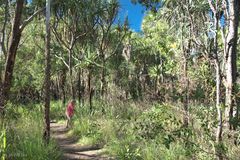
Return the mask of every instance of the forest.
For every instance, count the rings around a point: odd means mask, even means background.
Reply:
[[[78,159],[103,160],[115,159],[122,160],[240,160],[240,60],[239,56],[240,42],[239,32],[240,0],[66,0],[0,0],[0,160],[74,160]],[[120,20],[119,15],[123,1],[142,7],[144,14],[139,31],[133,30],[127,14]]]

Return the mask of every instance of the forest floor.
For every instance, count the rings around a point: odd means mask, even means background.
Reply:
[[[51,123],[51,126],[52,138],[55,139],[60,149],[63,153],[62,159],[65,160],[108,160],[113,159],[106,155],[104,149],[100,148],[102,147],[98,145],[92,146],[83,146],[77,143],[78,141],[78,139],[74,137],[70,137],[67,133],[68,133],[69,129],[66,128],[65,124],[55,123]]]

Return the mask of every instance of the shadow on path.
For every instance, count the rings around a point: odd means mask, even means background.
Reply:
[[[110,158],[105,155],[104,151],[99,145],[91,146],[82,146],[78,144],[77,143],[77,138],[67,136],[68,129],[67,128],[66,129],[64,124],[52,123],[51,122],[51,127],[52,139],[53,137],[56,141],[60,149],[61,151],[62,149],[63,155],[62,160],[113,160],[113,158]]]

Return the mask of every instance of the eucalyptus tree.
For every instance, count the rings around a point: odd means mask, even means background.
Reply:
[[[172,27],[173,31],[175,31],[176,35],[178,38],[180,46],[179,47],[181,53],[180,62],[182,62],[181,66],[183,74],[181,77],[182,77],[183,87],[183,91],[184,99],[183,97],[184,112],[184,116],[183,121],[185,126],[188,126],[189,122],[189,79],[188,72],[190,53],[193,47],[193,44],[191,39],[192,35],[191,29],[193,28],[191,21],[192,16],[190,12],[192,10],[192,6],[190,2],[188,1],[181,1],[183,2],[175,1],[164,1],[163,9],[162,7],[160,10],[160,17],[161,17],[167,20]]]
[[[10,46],[7,58],[5,70],[3,79],[1,83],[0,100],[0,109],[3,114],[4,108],[4,106],[6,102],[8,93],[10,89],[10,84],[12,77],[13,68],[16,54],[18,44],[19,44],[21,33],[20,29],[22,12],[23,10],[24,1],[23,0],[19,0],[16,4],[16,8],[13,26],[12,33],[11,43]]]
[[[222,1],[225,11],[225,17],[227,25],[227,31],[225,35],[223,30],[223,36],[224,52],[225,62],[224,66],[227,68],[225,68],[226,80],[225,84],[226,92],[225,103],[226,107],[225,114],[225,120],[226,124],[230,130],[231,129],[236,128],[236,125],[233,125],[233,110],[236,109],[234,106],[236,106],[236,101],[234,105],[233,103],[235,98],[236,99],[234,91],[234,87],[236,87],[237,69],[237,48],[238,30],[239,22],[240,8],[240,4],[239,0],[231,0],[227,1]]]
[[[100,1],[99,6],[100,4],[103,9],[98,16],[97,19],[97,40],[96,44],[97,48],[97,51],[99,55],[99,59],[102,66],[101,71],[101,85],[100,90],[102,99],[105,95],[106,89],[107,89],[106,74],[106,64],[109,59],[115,54],[122,42],[125,36],[128,29],[128,25],[126,20],[125,20],[123,25],[120,24],[116,25],[116,20],[119,9],[119,4],[117,0],[112,0],[108,1],[104,0],[105,1]]]
[[[37,15],[44,10],[40,9],[34,12],[23,21],[22,19],[25,7],[24,0],[19,0],[17,1],[16,2],[14,15],[13,22],[11,32],[11,38],[9,42],[9,47],[7,48],[6,55],[6,60],[3,74],[3,78],[0,84],[1,88],[0,93],[0,112],[3,113],[5,105],[8,99],[9,93],[11,87],[11,83],[13,76],[13,72],[15,61],[16,56],[20,40],[21,40],[22,32],[27,25],[31,22],[36,15]],[[7,16],[7,15],[8,14],[4,15]],[[1,42],[4,43],[6,42]]]
[[[63,49],[62,53],[56,53],[54,56],[62,60],[63,64],[68,68],[70,77],[71,97],[75,100],[74,78],[73,76],[74,64],[79,63],[78,61],[74,63],[75,57],[82,53],[77,53],[76,47],[82,44],[90,33],[94,31],[96,23],[95,15],[99,13],[99,8],[95,1],[77,1],[71,0],[69,1],[62,1],[58,3],[54,7],[54,12],[55,16],[53,25],[52,30],[56,40]],[[67,53],[67,57],[66,54],[64,54]]]
[[[218,71],[218,75],[217,82],[222,80],[226,90],[225,95],[225,117],[224,121],[226,126],[230,129],[236,128],[236,125],[233,125],[233,115],[234,105],[236,106],[236,102],[234,103],[235,96],[234,89],[236,81],[237,65],[237,39],[238,35],[239,17],[239,1],[232,0],[230,1],[222,1],[220,0],[213,3],[213,2],[209,0],[209,5],[213,14],[215,31],[214,43],[215,59],[216,67]],[[222,128],[221,130],[223,124],[219,122],[217,134],[217,139],[220,140],[221,138]],[[220,29],[222,40],[222,45],[218,43],[218,39],[217,34]],[[218,109],[219,121],[222,120],[222,116],[219,115],[223,113],[222,112],[220,107],[220,103],[216,103],[219,105]],[[221,54],[221,58],[219,61],[219,57],[217,53],[221,48],[224,52]],[[220,102],[220,87],[217,87],[218,93],[217,95]],[[237,108],[234,109],[237,110]]]
[[[214,40],[213,49],[215,63],[216,77],[216,104],[218,111],[218,125],[216,135],[216,141],[220,144],[222,141],[222,113],[220,97],[221,93],[220,89],[222,81],[221,76],[221,72],[220,63],[221,65],[220,59],[218,47],[219,44],[218,39],[219,21],[219,14],[217,10],[218,10],[219,5],[217,1],[216,1],[214,6],[210,0],[209,3],[211,9],[213,13],[214,25],[214,35],[213,42]],[[221,151],[218,150],[217,152],[219,153],[218,159],[223,159]]]
[[[1,14],[0,19],[1,23],[0,25],[1,29],[0,36],[0,85],[1,87],[2,79],[2,74],[6,57],[7,53],[6,54],[7,50],[6,52],[6,46],[5,42],[9,41],[8,40],[8,36],[7,31],[8,25],[7,25],[9,21],[9,5],[8,0],[4,0],[6,1],[0,1],[0,16]]]
[[[175,61],[175,60],[177,48],[177,43],[173,38],[169,31],[170,27],[165,20],[159,20],[156,14],[149,12],[145,17],[143,21],[142,26],[144,42],[146,44],[147,50],[147,54],[148,54],[152,55],[153,59],[153,61],[150,60],[148,63],[149,68],[149,72],[148,72],[151,77],[155,78],[155,89],[156,95],[158,94],[162,94],[162,98],[168,97],[167,96],[167,92],[164,92],[160,93],[159,88],[159,86],[162,86],[162,88],[170,88],[170,84],[168,84],[176,74],[176,72],[174,72],[176,69],[173,64],[178,62]],[[172,84],[173,86],[173,81]]]
[[[6,54],[7,54],[5,42],[8,41],[7,26],[8,28],[7,24],[9,23],[9,4],[8,0],[4,0],[6,1],[1,1],[0,6],[1,8],[0,9],[1,15],[4,15],[2,16],[1,17],[1,29],[0,48],[1,46],[0,52],[0,56],[4,55],[5,59],[6,58]]]
[[[82,60],[88,61],[89,65],[88,64],[89,69],[89,73],[95,70],[96,74],[95,75],[96,81],[97,79],[96,83],[101,85],[95,85],[94,89],[98,94],[102,100],[106,100],[107,97],[108,99],[108,94],[110,91],[110,87],[108,91],[108,86],[107,84],[111,83],[111,71],[115,72],[114,67],[111,65],[116,64],[116,57],[120,57],[119,56],[122,52],[121,53],[123,46],[123,42],[126,37],[131,32],[128,32],[128,28],[127,24],[120,24],[120,23],[116,25],[111,24],[111,26],[108,31],[106,31],[105,24],[98,24],[97,27],[95,36],[91,38],[98,37],[94,39],[96,40],[91,40],[92,44],[88,44],[88,48],[90,47],[90,52],[92,56],[84,57],[84,59]],[[84,49],[83,53],[89,53],[89,48],[88,50]],[[104,112],[105,108],[102,108],[102,112]],[[89,78],[87,82],[90,82]]]
[[[50,110],[50,89],[51,71],[51,63],[50,46],[50,0],[46,0],[46,31],[45,53],[45,72],[44,89],[44,101],[45,105],[44,116],[45,123],[44,124],[45,128],[44,129],[43,137],[47,144],[49,143],[50,137],[50,116],[49,118]]]

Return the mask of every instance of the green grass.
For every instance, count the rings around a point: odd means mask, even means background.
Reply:
[[[194,126],[190,125],[188,129],[184,128],[182,122],[182,114],[178,110],[179,105],[155,104],[151,104],[144,102],[129,102],[125,103],[116,101],[106,103],[94,101],[94,113],[90,115],[88,105],[78,109],[73,121],[73,125],[71,131],[70,130],[71,135],[79,137],[79,144],[85,145],[102,144],[108,153],[118,159],[127,160],[138,159],[151,160],[155,159],[172,160],[178,159],[182,160],[189,159],[201,159],[212,160],[216,158],[214,154],[215,146],[214,135],[215,115],[214,110],[209,110],[209,107],[199,106],[193,106],[191,110],[191,114],[194,119]],[[236,159],[239,148],[224,144],[224,145],[228,150],[224,151],[229,158]],[[104,107],[105,113],[101,112]]]
[[[8,108],[6,121],[8,125],[6,129],[7,137],[6,142],[7,140],[7,144],[6,151],[7,159],[32,160],[30,159],[39,160],[58,160],[61,155],[54,141],[50,139],[50,142],[47,146],[44,142],[42,138],[43,128],[43,115],[41,111],[40,105],[28,106],[17,106],[9,105]],[[15,106],[18,109],[14,109]]]
[[[117,101],[105,103],[94,100],[94,113],[89,113],[89,106],[81,106],[76,105],[76,111],[72,121],[72,125],[68,135],[79,138],[78,143],[82,145],[99,145],[104,147],[104,149],[109,155],[121,160],[151,160],[155,159],[168,160],[173,160],[178,159],[182,160],[189,159],[195,159],[212,160],[216,158],[214,154],[215,146],[214,138],[215,116],[214,110],[203,106],[192,106],[191,110],[191,114],[194,123],[190,125],[187,129],[183,127],[181,122],[182,116],[181,112],[178,112],[178,105],[158,104],[152,104],[145,102],[127,102],[125,103]],[[15,156],[14,159],[47,159],[51,160],[58,159],[61,155],[53,141],[47,146],[42,142],[43,120],[43,115],[40,105],[17,106],[12,105],[7,112],[7,153],[8,156]],[[66,123],[64,116],[65,107],[59,102],[51,102],[51,118],[61,123]],[[229,159],[237,159],[240,150],[239,146],[234,146],[229,143],[223,143],[223,151]],[[104,113],[101,111],[104,107]]]

